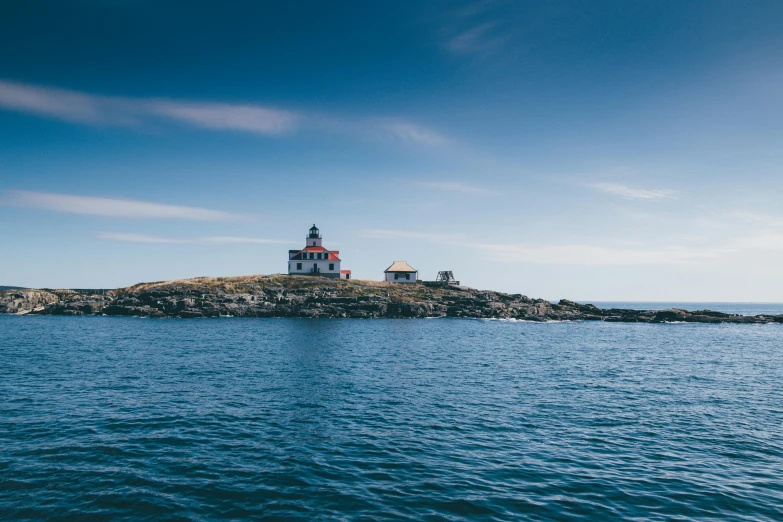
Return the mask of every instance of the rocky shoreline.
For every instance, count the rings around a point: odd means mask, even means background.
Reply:
[[[562,299],[557,305],[542,299],[533,299],[522,295],[480,290],[458,286],[411,285],[355,280],[340,280],[299,276],[274,275],[219,278],[203,278],[140,284],[107,292],[41,289],[37,290],[9,290],[0,292],[0,314],[135,316],[157,318],[248,317],[337,318],[407,318],[450,317],[524,320],[529,321],[590,321],[658,323],[671,322],[760,324],[771,323],[783,324],[783,315],[745,316],[705,310],[691,311],[676,309],[653,311],[618,309],[603,309]]]

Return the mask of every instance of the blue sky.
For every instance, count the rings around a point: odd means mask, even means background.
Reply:
[[[3,8],[0,29],[0,127],[0,284],[58,287],[116,287],[143,281],[210,275],[235,275],[285,272],[288,249],[301,245],[308,228],[317,222],[327,247],[339,250],[355,278],[378,279],[393,260],[406,259],[426,279],[447,268],[468,285],[554,299],[780,301],[783,288],[783,122],[783,2],[663,1],[295,2],[207,2],[79,1],[67,3],[21,2]]]

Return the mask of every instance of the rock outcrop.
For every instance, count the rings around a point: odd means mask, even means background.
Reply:
[[[58,303],[60,299],[58,295],[50,291],[38,290],[10,290],[0,292],[0,313],[5,313],[24,314],[36,311],[43,311],[46,306]]]
[[[478,290],[466,287],[414,285],[355,280],[340,280],[299,276],[272,275],[225,278],[204,278],[140,284],[104,293],[64,290],[36,290],[0,292],[0,313],[59,315],[96,315],[193,318],[226,316],[253,317],[348,318],[406,318],[451,317],[513,319],[533,321],[566,320],[624,322],[783,323],[783,316],[743,316],[711,311],[688,311],[677,309],[658,311],[645,311],[621,309],[602,309],[592,305],[563,300],[555,304],[542,299],[533,299],[522,295]]]

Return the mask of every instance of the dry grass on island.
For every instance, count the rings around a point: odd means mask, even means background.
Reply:
[[[353,279],[349,280],[292,275],[275,274],[228,277],[206,277],[142,283],[112,291],[117,296],[151,292],[194,293],[210,294],[215,292],[231,295],[244,294],[255,295],[269,291],[299,294],[315,293],[319,295],[323,293],[336,294],[336,297],[383,297],[408,302],[424,299],[435,299],[442,295],[445,289],[464,292],[477,292],[471,288],[451,286],[447,287],[427,286],[419,284],[407,285],[378,281]],[[489,292],[498,295],[508,295],[495,292]]]

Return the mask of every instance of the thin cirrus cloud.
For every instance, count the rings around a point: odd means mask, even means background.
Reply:
[[[301,118],[298,114],[283,110],[247,105],[183,103],[168,101],[158,101],[149,104],[149,108],[154,114],[165,117],[198,127],[217,130],[234,130],[271,135],[280,135],[294,130]]]
[[[606,182],[592,184],[591,187],[597,190],[627,199],[649,200],[677,199],[679,192],[667,189],[645,189],[633,187],[616,183]]]
[[[160,99],[146,99],[95,95],[87,93],[0,80],[0,108],[82,124],[131,127],[139,127],[163,121],[202,129],[243,132],[266,136],[285,136],[300,130],[327,132],[351,132],[358,136],[379,135],[386,138],[428,146],[437,146],[449,143],[448,139],[440,133],[415,123],[393,119],[368,118],[363,120],[345,120],[260,105],[227,103],[206,103],[182,100]]]
[[[7,109],[47,116],[78,123],[108,123],[113,120],[122,125],[127,125],[133,123],[133,119],[122,118],[116,106],[122,104],[121,100],[95,96],[91,96],[76,92],[46,88],[4,81],[0,81],[0,106]]]
[[[202,128],[243,131],[274,136],[294,131],[301,116],[289,111],[260,106],[211,103],[195,103],[172,100],[152,100],[102,96],[59,89],[9,82],[0,80],[0,107],[59,119],[71,122],[103,125],[136,126],[155,119],[161,119]]]
[[[508,10],[510,4],[493,0],[478,0],[452,9],[446,8],[439,8],[433,11],[433,19],[440,29],[442,48],[451,53],[457,55],[480,57],[498,56],[501,50],[507,55],[518,35],[526,33],[525,25],[537,25],[527,17],[523,19],[515,19],[514,9]]]
[[[65,194],[29,191],[15,190],[7,192],[3,200],[3,204],[19,207],[74,214],[122,218],[147,218],[170,219],[201,221],[232,221],[242,219],[246,217],[239,214],[188,206],[173,205],[143,201],[101,197],[79,196]]]
[[[678,265],[698,264],[734,254],[740,254],[751,250],[759,252],[783,251],[783,233],[761,232],[748,236],[743,236],[727,240],[716,246],[669,245],[657,247],[646,247],[642,245],[612,246],[584,244],[518,244],[492,243],[474,240],[461,235],[445,236],[436,233],[418,232],[408,232],[396,230],[373,229],[362,232],[364,237],[387,239],[414,239],[463,248],[472,248],[484,254],[487,259],[499,262],[564,265],[605,266]]]
[[[99,232],[95,235],[100,239],[112,241],[149,244],[255,244],[291,244],[291,241],[259,238],[231,236],[213,236],[190,238],[179,238],[136,233],[106,232]]]
[[[421,143],[427,145],[443,145],[449,142],[446,137],[432,130],[416,124],[396,121],[390,121],[379,123],[381,130],[385,130],[387,134],[396,139],[404,141]]]
[[[609,266],[660,265],[671,265],[692,264],[707,260],[714,259],[733,252],[733,249],[725,248],[667,246],[656,248],[627,247],[623,248],[586,244],[538,245],[478,244],[477,247],[485,251],[490,259],[502,262],[523,262],[541,264]]]
[[[413,232],[397,230],[375,229],[364,230],[361,234],[364,237],[379,239],[419,239],[448,244],[466,239],[464,235],[418,232]]]
[[[460,32],[446,41],[444,45],[446,49],[454,53],[474,53],[482,51],[487,51],[496,48],[502,40],[492,34],[493,29],[497,27],[497,22],[492,21],[481,23],[468,29]]]

